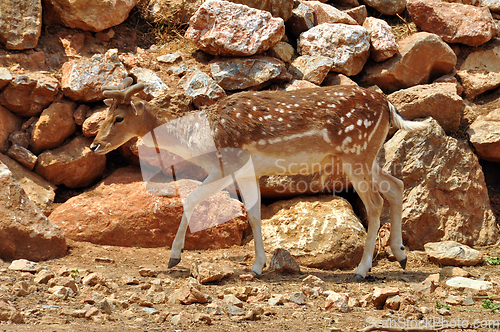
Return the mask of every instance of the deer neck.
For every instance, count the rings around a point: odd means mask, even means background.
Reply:
[[[152,115],[149,121],[149,128],[148,132],[152,130],[158,148],[163,149],[176,154],[185,159],[190,159],[216,150],[213,138],[205,112],[192,112],[180,117],[159,123]]]

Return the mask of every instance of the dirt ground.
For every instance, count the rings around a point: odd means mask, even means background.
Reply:
[[[410,324],[422,322],[442,322],[452,324],[459,322],[468,330],[487,331],[494,330],[489,328],[474,328],[473,324],[477,319],[479,323],[500,319],[500,315],[482,308],[480,299],[470,306],[459,306],[450,309],[450,316],[442,316],[437,312],[436,301],[443,303],[447,295],[467,296],[473,294],[467,291],[450,290],[440,279],[441,291],[425,297],[414,292],[414,287],[431,274],[440,272],[442,267],[428,261],[424,252],[409,252],[407,268],[404,272],[397,262],[393,262],[382,256],[376,258],[371,272],[365,282],[357,283],[350,281],[355,269],[330,271],[301,267],[301,274],[282,274],[265,270],[261,277],[250,281],[243,281],[237,276],[251,269],[254,255],[252,242],[242,247],[211,251],[186,251],[180,264],[172,269],[166,269],[170,250],[163,248],[130,248],[102,246],[68,240],[70,250],[65,257],[39,263],[55,272],[64,267],[70,271],[78,271],[78,276],[83,277],[92,272],[102,273],[107,278],[107,284],[116,287],[98,286],[91,288],[82,287],[80,294],[63,301],[50,300],[46,285],[37,285],[37,291],[25,296],[15,296],[10,293],[11,286],[20,280],[33,280],[32,275],[8,270],[9,262],[0,263],[0,294],[5,294],[23,313],[26,324],[14,325],[0,322],[0,331],[37,331],[42,332],[71,330],[76,332],[101,331],[352,331],[364,328],[376,321],[382,323],[401,321]],[[116,310],[110,315],[98,315],[97,319],[76,318],[66,314],[71,310],[84,309],[83,296],[94,291],[125,301],[133,293],[147,293],[146,287],[155,279],[162,279],[167,296],[184,284],[189,276],[192,262],[219,261],[232,264],[236,272],[234,276],[217,283],[202,286],[202,290],[215,300],[220,292],[227,287],[236,286],[269,287],[272,294],[287,294],[300,291],[302,279],[311,274],[325,281],[327,290],[348,293],[350,298],[362,299],[366,295],[372,293],[374,287],[397,287],[401,293],[413,294],[417,302],[398,310],[379,310],[370,305],[366,307],[355,307],[347,313],[324,310],[325,297],[308,298],[305,305],[286,304],[277,306],[269,306],[266,301],[259,304],[264,310],[264,314],[259,320],[234,322],[227,315],[211,316],[212,324],[197,323],[173,326],[171,322],[173,316],[181,312],[205,312],[206,304],[195,304],[187,306],[163,304],[153,305],[160,313],[152,315],[139,310]],[[140,20],[137,13],[132,13],[131,18],[124,24],[114,29],[116,36],[110,43],[100,40],[93,34],[85,32],[85,46],[78,51],[79,55],[88,56],[95,52],[104,52],[110,48],[118,48],[120,53],[135,52],[137,46],[147,49],[157,41],[150,34],[156,28]],[[165,68],[154,66],[153,57],[178,51],[190,55],[185,63],[189,66],[196,65],[204,67],[212,57],[195,50],[192,44],[165,34],[167,41],[157,48],[146,52],[139,62],[141,66],[154,69],[167,85],[175,87],[177,83],[176,78],[167,74]],[[58,76],[63,63],[72,58],[65,55],[61,40],[79,31],[58,27],[49,27],[44,30],[38,48],[47,54],[53,75]],[[500,107],[500,92],[496,90],[470,102],[472,111],[464,117],[462,132],[479,115]],[[491,201],[496,216],[500,219],[500,178],[497,164],[482,161]],[[493,278],[500,279],[498,267],[485,263],[479,266],[463,268],[478,278]],[[61,202],[80,192],[62,189],[58,191],[57,201]],[[123,285],[120,281],[124,275],[138,277],[140,285]],[[486,256],[500,256],[500,247],[481,248]],[[142,268],[150,268],[156,272],[155,277],[141,277],[138,271]],[[498,287],[487,295],[500,295]],[[97,258],[110,258],[109,263],[95,260]],[[422,307],[427,307],[430,312],[424,313]],[[443,331],[457,331],[461,329],[446,329]],[[112,167],[121,166],[119,160]]]
[[[477,300],[470,306],[458,306],[451,308],[449,317],[437,313],[436,302],[445,303],[443,296],[449,295],[468,296],[472,292],[451,290],[444,283],[445,279],[440,280],[441,291],[437,290],[431,295],[418,295],[413,288],[431,274],[440,272],[441,267],[428,261],[424,252],[409,252],[407,269],[403,272],[397,262],[391,262],[386,258],[376,259],[372,271],[364,282],[358,283],[350,281],[355,269],[326,271],[301,267],[301,274],[282,274],[265,270],[260,278],[244,282],[237,276],[249,271],[253,263],[253,245],[250,243],[242,247],[211,251],[185,251],[180,265],[172,269],[166,269],[170,251],[164,248],[129,248],[94,245],[87,243],[69,241],[70,251],[65,257],[39,263],[56,272],[61,270],[78,271],[78,276],[83,277],[92,272],[100,272],[106,279],[106,286],[81,287],[80,294],[65,300],[55,301],[48,298],[47,285],[37,285],[37,291],[29,295],[16,297],[4,291],[17,281],[33,279],[30,274],[7,270],[9,263],[2,263],[0,273],[0,289],[25,315],[26,324],[14,325],[0,324],[1,331],[102,331],[320,331],[356,331],[376,322],[382,323],[390,321],[410,324],[440,322],[461,322],[470,329],[475,321],[500,320],[500,316],[481,307],[481,301]],[[167,296],[185,283],[190,274],[190,267],[193,262],[225,262],[232,265],[235,273],[232,277],[213,284],[202,285],[202,290],[214,300],[223,289],[234,286],[268,287],[272,294],[287,294],[300,291],[302,279],[309,275],[314,275],[325,281],[327,290],[349,294],[350,298],[362,299],[366,295],[372,293],[374,287],[397,287],[401,293],[413,294],[416,300],[415,305],[407,305],[399,310],[377,309],[372,306],[352,308],[348,313],[324,310],[325,297],[307,298],[305,305],[287,303],[283,305],[269,306],[266,301],[244,307],[259,306],[264,307],[264,314],[259,320],[234,322],[226,315],[213,315],[211,324],[197,323],[173,326],[170,319],[182,310],[189,313],[206,312],[206,304],[178,305],[158,304],[154,306],[160,313],[153,315],[134,309],[131,314],[117,309],[110,315],[99,314],[96,320],[72,317],[64,313],[84,308],[83,296],[94,291],[126,301],[132,293],[147,293],[144,286],[156,279],[162,279]],[[463,268],[478,278],[500,278],[498,267],[486,264]],[[120,280],[124,275],[139,278],[139,285],[123,285]],[[483,248],[485,255],[500,256],[500,247]],[[155,271],[154,277],[140,277],[138,270],[148,268]],[[422,307],[426,307],[431,311],[422,315]],[[491,331],[487,328],[480,328],[475,331]],[[457,331],[461,329],[445,329],[445,331]],[[109,262],[101,262],[104,257]],[[272,253],[267,252],[268,260]],[[495,295],[494,291],[486,295]]]

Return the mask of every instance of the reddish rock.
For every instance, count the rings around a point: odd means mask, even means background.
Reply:
[[[488,8],[461,4],[462,3],[452,3],[430,0],[408,0],[407,5],[407,9],[416,25],[424,31],[437,34],[445,41],[449,43],[461,43],[470,46],[478,46],[487,42],[498,33],[499,29],[492,17]]]
[[[329,72],[333,65],[333,61],[331,58],[323,56],[313,56],[305,55],[296,58],[289,66],[288,70],[293,77],[300,80],[305,80],[313,83],[319,85],[321,84]]]
[[[283,61],[284,62],[289,63],[292,59],[295,53],[295,50],[293,46],[288,43],[284,42],[279,42],[279,43],[270,49],[269,54],[274,57]]]
[[[395,287],[387,287],[383,288],[375,287],[373,292],[372,295],[371,300],[374,306],[379,309],[383,308],[386,301],[388,297],[392,296],[399,295],[399,289]]]
[[[391,295],[393,296],[389,296],[386,300],[384,307],[385,308],[393,310],[399,310],[401,303],[401,299],[399,295]]]
[[[342,23],[346,24],[357,25],[357,23],[352,17],[340,10],[331,5],[317,1],[305,1],[301,3],[309,7],[313,10],[314,14],[314,25],[317,25],[325,23]]]
[[[36,47],[41,33],[42,25],[42,4],[40,0],[3,0],[0,4],[0,33],[0,43],[4,44],[7,49],[14,50],[21,50],[30,49]]]
[[[316,26],[301,34],[297,44],[297,50],[300,55],[320,55],[332,58],[334,62],[331,70],[335,72],[339,72],[349,76],[358,74],[363,68],[369,56],[370,50],[370,37],[366,29],[358,25],[349,25],[341,23],[331,24],[325,23]]]
[[[451,47],[444,42],[439,36],[425,32],[418,32],[398,42],[399,52],[390,59],[384,62],[367,65],[361,78],[363,84],[370,85],[376,85],[387,93],[420,84],[429,83],[434,79],[450,72],[456,66],[457,58]]]
[[[21,75],[16,77],[3,91],[0,95],[0,104],[4,106],[21,117],[28,117],[37,115],[41,113],[43,109],[47,107],[54,99],[59,90],[59,83],[55,78],[39,73],[31,73],[28,75]]]
[[[52,208],[51,206],[54,201],[56,186],[48,182],[37,174],[28,170],[17,162],[2,154],[0,154],[0,161],[6,165],[12,173],[13,178],[20,184],[31,201],[47,216],[50,214]]]
[[[6,165],[0,162],[0,214],[2,217],[0,220],[0,258],[4,260],[10,260],[22,258],[33,261],[37,261],[49,259],[65,255],[67,247],[64,235],[60,228],[55,225],[46,217],[39,210],[26,194],[23,188],[13,177],[12,173]]]
[[[97,32],[121,24],[128,16],[130,11],[136,6],[138,0],[117,0],[113,1],[97,0],[80,0],[76,1],[66,0],[44,0],[45,7],[44,20],[48,20],[51,23],[61,23],[67,27]]]
[[[271,13],[273,17],[281,17],[286,22],[292,15],[292,10],[294,6],[294,0],[273,0],[269,1],[255,0],[230,0],[231,2],[248,6],[257,9],[267,11]]]
[[[28,148],[30,142],[30,138],[31,136],[29,132],[22,130],[18,130],[9,135],[9,141],[13,144],[26,148]]]
[[[286,27],[293,37],[298,37],[301,33],[306,31],[314,26],[314,13],[313,9],[305,4],[299,3],[299,5],[292,10],[292,15],[290,19],[286,23]]]
[[[234,273],[234,270],[228,266],[224,264],[205,262],[201,263],[194,263],[191,268],[191,275],[195,278],[202,284],[219,281],[225,278],[231,277]]]
[[[395,40],[394,34],[392,33],[392,29],[386,21],[372,17],[368,17],[363,23],[363,27],[367,30],[370,35],[371,41],[370,55],[372,59],[378,62],[384,61],[392,57],[399,49],[398,45]]]
[[[93,140],[82,136],[78,136],[65,145],[53,150],[47,150],[39,155],[37,163],[34,171],[50,182],[56,185],[63,184],[68,187],[73,188],[85,187],[91,185],[97,179],[102,176],[106,168],[106,156],[93,153],[89,147]]]
[[[7,321],[14,324],[22,324],[24,323],[24,319],[22,314],[20,310],[17,308],[15,304],[9,301],[7,296],[3,294],[0,298],[0,321]]]
[[[128,74],[124,66],[118,59],[118,51],[115,49],[110,49],[104,55],[100,54],[96,54],[89,59],[85,58],[65,62],[62,68],[62,73],[61,84],[62,90],[65,96],[75,101],[88,102],[93,102],[105,99],[101,91],[101,86],[109,86],[118,85]]]
[[[207,74],[198,70],[194,70],[183,77],[178,83],[184,88],[186,94],[191,98],[194,105],[198,108],[214,104],[220,99],[226,96],[225,91]]]
[[[8,68],[0,67],[0,89],[2,89],[6,86],[11,82],[13,78]]]
[[[389,95],[388,98],[405,118],[412,120],[416,118],[426,118],[432,116],[449,135],[453,134],[458,130],[465,105],[463,100],[456,92],[456,85],[452,83],[434,83],[427,85],[419,85],[409,88],[397,91]]]
[[[101,124],[104,120],[108,111],[109,107],[104,105],[100,105],[89,111],[90,115],[88,115],[82,125],[82,132],[85,137],[92,137],[96,136],[100,128]]]
[[[197,11],[190,20],[188,29],[185,34],[186,38],[191,40],[202,50],[210,54],[228,56],[248,56],[264,52],[278,43],[284,35],[285,29],[283,19],[279,18],[273,18],[269,12],[251,8],[247,6],[224,1],[215,0],[205,2]]]
[[[325,310],[330,311],[337,311],[344,312],[344,313],[349,311],[348,303],[349,301],[349,295],[346,293],[341,293],[334,292],[330,293],[325,301]]]
[[[166,197],[153,195],[146,191],[139,168],[131,166],[116,171],[109,177],[96,186],[92,190],[72,198],[54,210],[50,217],[53,221],[61,227],[69,238],[79,241],[86,241],[98,244],[125,246],[160,247],[171,246],[183,214],[182,198],[197,187],[198,183],[188,180],[181,180],[177,182],[177,191],[180,196]],[[241,244],[242,235],[247,226],[242,210],[242,205],[229,197],[227,193],[219,193],[196,209],[190,222],[202,226],[202,231],[191,233],[189,227],[186,237],[185,250],[225,248]],[[219,225],[212,224],[220,214],[230,217],[238,216],[231,220]],[[173,185],[166,190],[176,194],[176,189]],[[129,204],[123,205],[125,199]]]
[[[16,144],[13,144],[9,149],[7,152],[7,155],[18,162],[29,170],[32,170],[35,166],[37,160],[37,156],[35,155],[29,150],[23,147]]]
[[[367,10],[365,5],[360,6],[358,5],[359,6],[349,9],[345,10],[344,12],[353,18],[359,25],[363,25],[364,22],[368,15]]]
[[[369,6],[375,9],[381,13],[385,15],[393,15],[401,13],[405,8],[406,6],[406,0],[365,0],[364,3]]]
[[[500,40],[495,38],[486,44],[476,48],[466,58],[457,69],[457,75],[460,79],[462,85],[464,89],[465,94],[468,98],[472,98],[485,92],[491,90],[498,88],[500,85],[500,68],[498,65],[500,62]]]
[[[491,207],[483,172],[477,157],[467,143],[448,136],[434,119],[428,128],[420,132],[410,133],[400,130],[384,145],[386,162],[384,169],[404,182],[402,231],[404,244],[413,250],[421,250],[425,243],[452,240],[471,246],[483,246],[496,244],[499,236],[499,230]],[[388,220],[388,213],[383,213],[382,222]],[[464,197],[475,197],[465,201]]]
[[[428,256],[430,261],[436,262],[441,265],[462,266],[473,266],[483,262],[483,253],[477,250],[473,249],[466,245],[464,245],[454,241],[444,241],[440,242],[430,242],[425,244],[424,247],[425,251]],[[437,278],[439,278],[439,274],[437,274]]]
[[[467,132],[469,134],[469,138],[475,149],[476,154],[482,159],[500,163],[500,110],[496,109],[486,115],[481,115],[472,123]]]
[[[278,201],[269,206],[262,209],[262,231],[264,243],[267,249],[283,248],[289,251],[294,258],[301,265],[311,267],[319,267],[327,269],[356,266],[360,261],[365,241],[366,233],[361,223],[354,213],[349,203],[345,200],[337,196],[318,196],[312,197],[302,196],[285,201]]]
[[[73,117],[74,119],[76,124],[79,125],[83,125],[83,124],[87,117],[87,113],[90,111],[90,107],[88,105],[82,104],[83,105],[79,105],[75,111],[74,110]]]
[[[73,113],[77,106],[75,102],[64,100],[63,101],[53,102],[48,108],[43,111],[38,120],[33,127],[30,144],[34,153],[38,153],[44,150],[56,148],[62,144],[68,137],[74,133],[76,129],[76,125],[73,117]]]
[[[287,250],[280,248],[275,249],[271,258],[269,266],[269,270],[273,271],[284,272],[300,273],[300,267],[299,265]]]
[[[266,56],[252,56],[254,57],[230,59],[232,58],[211,60],[210,65],[211,75],[215,82],[221,87],[226,90],[240,90],[254,87],[253,88],[257,89],[268,84],[270,80],[285,79],[289,76],[286,69],[285,63],[275,58]]]
[[[201,286],[187,281],[186,285],[174,292],[169,299],[169,303],[179,303],[183,304],[188,305],[195,303],[204,303],[208,302],[209,296],[201,291]]]
[[[4,107],[0,106],[0,153],[4,153],[8,150],[9,146],[9,136],[14,132],[20,128],[22,123],[22,119],[14,114]]]

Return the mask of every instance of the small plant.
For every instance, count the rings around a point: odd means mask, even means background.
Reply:
[[[437,309],[441,309],[443,308],[449,310],[451,309],[451,306],[447,304],[443,304],[438,301],[436,301],[436,307]]]
[[[491,265],[500,265],[500,256],[494,257],[490,257],[489,255],[486,259],[487,263]]]
[[[495,303],[493,302],[489,299],[484,299],[482,305],[485,308],[489,310],[494,313],[495,312],[498,310],[500,310],[500,303]]]
[[[79,271],[78,269],[75,269],[70,271],[71,273],[71,277],[76,281],[79,276]]]
[[[141,249],[141,245],[139,244],[138,244],[133,248],[137,249]]]

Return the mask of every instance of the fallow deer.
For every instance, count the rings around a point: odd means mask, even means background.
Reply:
[[[161,148],[171,151],[186,159],[192,159],[193,149],[197,149],[197,155],[207,147],[207,138],[212,137],[217,149],[240,149],[250,154],[252,166],[247,159],[233,164],[233,171],[239,172],[236,181],[242,195],[255,243],[255,263],[251,271],[260,276],[265,265],[266,259],[261,233],[260,196],[258,189],[258,178],[267,175],[304,173],[304,164],[309,165],[311,172],[317,172],[317,164],[322,168],[334,164],[340,165],[366,207],[368,223],[367,235],[363,254],[354,276],[354,281],[363,279],[372,266],[372,260],[383,204],[382,193],[389,202],[391,223],[390,248],[404,270],[407,260],[402,240],[402,204],[403,182],[380,169],[376,161],[376,157],[385,140],[391,123],[398,128],[408,131],[417,131],[428,127],[428,122],[415,122],[404,119],[383,94],[365,88],[348,86],[332,86],[291,91],[273,91],[243,92],[234,94],[207,108],[205,121],[199,121],[192,117],[181,121],[176,125],[185,127],[192,137],[180,141],[174,134],[162,140]],[[95,153],[104,154],[118,147],[133,137],[141,137],[171,119],[156,119],[153,105],[132,96],[144,88],[142,83],[129,86],[133,80],[128,78],[117,87],[103,89],[103,93],[110,108],[91,147]],[[184,205],[184,214],[172,246],[169,268],[179,264],[190,216],[197,204],[217,193],[232,182],[232,177],[221,171],[221,160],[216,158],[209,162],[203,161],[198,162],[209,174],[202,184],[188,196]],[[247,198],[257,187],[257,204],[248,204]]]

